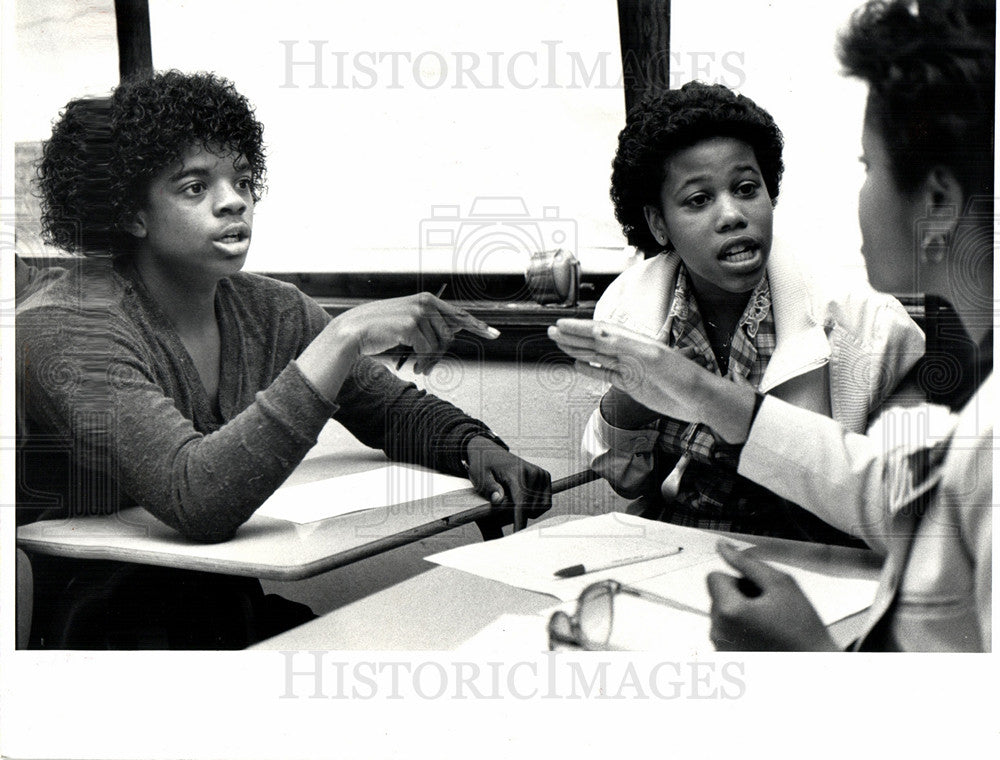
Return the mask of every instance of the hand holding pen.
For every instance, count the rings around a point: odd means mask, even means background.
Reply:
[[[712,572],[707,577],[708,589],[712,600],[710,637],[718,650],[831,651],[838,649],[815,609],[803,593],[794,578],[726,542],[720,542],[717,548],[723,559],[740,574],[735,577],[723,572]]]
[[[498,331],[465,311],[427,292],[410,296],[371,302],[351,309],[336,317],[327,328],[334,331],[341,343],[350,346],[360,355],[377,355],[401,346],[408,346],[419,356],[413,370],[418,374],[428,374],[439,360],[459,331],[466,330],[477,336],[491,340],[501,335]]]
[[[437,347],[432,350],[426,350],[419,338],[412,342],[400,341],[401,345],[408,346],[396,362],[396,371],[402,369],[411,354],[420,354],[414,365],[415,374],[429,374],[453,339],[455,334],[463,329],[488,340],[493,340],[500,336],[500,331],[477,319],[467,312],[440,299],[448,285],[444,282],[434,296],[425,293],[412,297],[422,299],[437,310],[438,314],[431,313],[430,325],[433,329],[433,335],[429,335],[426,326],[422,331],[423,337],[428,338],[427,344]]]
[[[410,355],[414,352],[411,348],[408,350],[404,350],[400,356],[394,368],[398,371],[402,369]],[[438,289],[434,296],[435,298],[440,299],[447,287],[447,282],[444,282]]]

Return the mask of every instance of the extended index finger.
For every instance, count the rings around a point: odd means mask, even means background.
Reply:
[[[548,337],[563,351],[573,356],[577,356],[579,352],[592,353],[596,352],[596,342],[592,337],[584,336],[572,333],[567,333],[554,326],[549,326],[547,330]]]
[[[449,325],[457,330],[464,329],[483,338],[492,339],[499,337],[500,331],[475,317],[465,310],[436,298],[436,305],[439,311]]]
[[[632,342],[644,343],[644,338],[621,327],[605,322],[568,318],[556,320],[556,325],[549,328],[549,337],[565,349],[565,347],[596,350],[618,355],[623,350],[632,351]]]

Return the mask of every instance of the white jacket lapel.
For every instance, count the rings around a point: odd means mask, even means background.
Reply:
[[[833,417],[852,430],[864,430],[867,404],[857,402],[858,393],[870,394],[866,380],[871,362],[868,355],[854,350],[852,343],[841,338],[835,324],[826,324],[827,309],[817,302],[817,296],[810,281],[801,269],[802,264],[784,252],[776,241],[767,267],[777,341],[776,348],[762,379],[760,391],[767,392],[794,378],[827,365],[830,369],[829,385],[825,382],[814,390],[824,396],[837,389],[829,400]],[[610,322],[657,340],[665,340],[667,327],[666,322],[673,296],[680,259],[676,253],[664,253],[630,267],[610,285],[595,310],[595,319]],[[835,354],[838,361],[830,361]]]
[[[663,340],[666,334],[665,325],[672,301],[680,259],[676,253],[663,253],[629,267],[611,283],[595,309],[594,319],[616,324],[656,340]]]
[[[803,373],[820,367],[829,362],[831,351],[824,325],[816,318],[814,296],[811,286],[800,270],[801,265],[783,252],[780,246],[775,245],[772,250],[767,269],[768,273],[777,342],[776,348],[766,369],[759,388],[761,392],[766,392],[786,381]]]

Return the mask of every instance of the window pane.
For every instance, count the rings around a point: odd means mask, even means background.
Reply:
[[[721,82],[747,95],[772,114],[785,137],[785,171],[775,215],[775,236],[796,251],[848,276],[859,276],[864,270],[857,224],[857,194],[864,177],[858,158],[865,93],[864,84],[841,76],[835,54],[836,34],[862,0],[825,0],[821,3],[806,3],[799,0],[744,0],[740,2],[706,3],[701,0],[671,0],[671,77],[673,87],[695,78]]]
[[[236,15],[230,2],[188,4],[151,0],[152,47],[156,68],[213,70],[230,78],[257,106],[269,147],[269,190],[258,210],[248,268],[269,271],[450,271],[454,268],[523,273],[531,250],[572,249],[590,270],[621,268],[624,242],[608,197],[610,164],[624,112],[616,7],[613,1],[580,13],[578,4],[553,0],[513,0],[495,3],[382,1],[376,4],[318,2],[244,2]]]
[[[112,0],[16,0],[12,7],[15,14],[15,50],[12,70],[18,74],[4,78],[4,141],[14,141],[16,217],[15,235],[17,252],[29,256],[58,254],[56,250],[47,248],[41,244],[38,221],[41,208],[29,189],[34,173],[33,164],[39,154],[41,141],[49,136],[52,122],[68,101],[78,96],[105,94],[118,80],[118,58],[114,6]]]

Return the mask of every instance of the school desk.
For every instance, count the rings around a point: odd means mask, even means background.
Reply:
[[[258,515],[252,516],[230,541],[209,545],[188,540],[141,508],[128,509],[114,514],[35,522],[18,529],[17,542],[22,549],[37,553],[85,559],[121,561],[283,581],[304,579],[471,522],[490,514],[491,506],[469,488],[463,491],[338,516],[304,524]],[[309,471],[329,477],[372,469],[388,462],[379,451],[352,451],[313,458],[303,463]],[[594,477],[590,472],[573,474],[553,484],[558,491],[587,482]],[[297,477],[293,482],[309,482]]]
[[[453,650],[502,614],[531,615],[557,603],[553,597],[525,590],[448,567],[434,566],[430,570],[326,614],[315,620],[255,645],[254,649],[284,650]],[[879,577],[881,559],[871,551],[766,537],[720,533],[741,539],[758,546],[755,556],[812,570],[875,580]],[[859,613],[832,624],[829,629],[836,642],[844,646],[858,636],[865,614]],[[557,516],[534,524],[533,528],[573,516]]]
[[[194,544],[138,507],[112,515],[37,522],[18,528],[18,545],[29,551],[63,556],[136,562],[283,581],[307,578],[474,521],[489,512],[488,504],[469,490],[302,525],[261,516],[251,517],[230,541],[218,544]],[[564,364],[446,358],[430,377],[413,377],[411,361],[400,374],[427,390],[453,402],[472,415],[488,422],[519,455],[549,470],[554,480],[585,470],[579,451],[580,435],[586,419],[600,398],[601,386],[577,376]],[[290,485],[376,468],[388,462],[382,453],[363,446],[333,421],[323,431],[316,446],[286,482]]]

